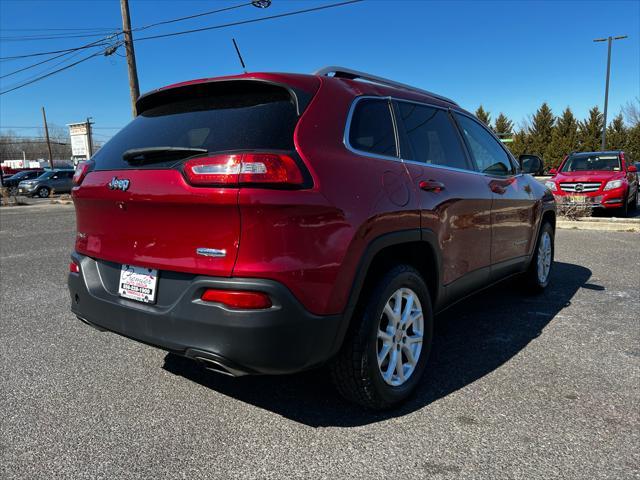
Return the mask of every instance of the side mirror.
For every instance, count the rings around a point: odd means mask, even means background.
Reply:
[[[630,165],[627,170],[631,173],[637,173],[638,170],[636,166],[634,165]]]
[[[520,155],[518,159],[521,167],[522,172],[535,175],[542,175],[543,171],[543,163],[539,156],[533,155]]]
[[[555,168],[551,168],[549,171],[550,174],[553,175],[557,174],[557,169]]]

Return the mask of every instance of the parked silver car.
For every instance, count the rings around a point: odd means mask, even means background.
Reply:
[[[18,194],[28,196],[37,196],[41,198],[46,198],[50,196],[52,192],[61,193],[69,193],[73,185],[72,179],[74,174],[74,170],[66,169],[57,169],[53,170],[48,170],[38,177],[30,180],[21,181],[18,186]]]

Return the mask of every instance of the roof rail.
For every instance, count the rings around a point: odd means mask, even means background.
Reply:
[[[337,78],[356,79],[360,79],[379,84],[408,90],[428,95],[456,105],[459,105],[451,99],[435,93],[405,84],[381,77],[358,71],[351,69],[338,66],[326,66],[314,72],[315,75],[324,76],[331,76],[330,74]]]

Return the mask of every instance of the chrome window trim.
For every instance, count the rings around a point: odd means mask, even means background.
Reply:
[[[353,115],[358,102],[365,99],[382,100],[387,101],[388,105],[391,100],[391,97],[385,96],[368,96],[358,96],[353,100],[349,110],[343,135],[343,144],[351,152],[361,156],[386,160],[400,160],[399,153],[399,142],[397,128],[392,110],[389,107],[389,114],[391,117],[393,129],[396,153],[396,156],[390,156],[378,154],[357,149],[350,144],[349,136]]]
[[[413,160],[405,159],[398,155],[394,156],[387,156],[364,151],[357,149],[350,144],[349,139],[349,134],[353,115],[358,102],[365,99],[385,100],[389,102],[405,102],[437,109],[452,113],[458,113],[466,116],[477,122],[482,126],[481,122],[465,112],[434,104],[390,96],[363,95],[354,98],[350,106],[343,135],[343,144],[349,151],[360,156],[385,160],[395,161],[427,167],[478,175],[492,178],[501,179],[507,178],[513,176],[521,176],[523,173],[517,172],[508,176],[492,175],[475,169],[464,169],[442,165],[426,163]],[[395,117],[395,111],[392,104],[390,112],[392,118],[397,154],[400,152],[400,143],[397,125],[397,121]],[[513,167],[512,155],[507,151],[507,155]],[[461,139],[463,151],[467,148],[462,137]],[[498,139],[498,141],[504,151],[506,149]],[[460,128],[456,125],[452,125],[453,128]],[[496,136],[489,132],[496,140]],[[470,158],[473,162],[475,164],[474,160]]]

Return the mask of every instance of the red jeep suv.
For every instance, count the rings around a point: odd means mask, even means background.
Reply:
[[[231,375],[292,373],[328,363],[339,391],[347,398],[373,409],[387,408],[409,396],[425,370],[431,346],[434,313],[492,283],[519,273],[534,291],[547,287],[554,254],[555,203],[551,192],[525,173],[493,133],[450,99],[386,79],[331,66],[312,75],[259,73],[191,81],[156,90],[138,98],[137,117],[76,171],[73,195],[77,219],[77,236],[68,279],[72,311],[85,323],[194,359],[210,369]]]
[[[638,197],[638,176],[636,166],[626,160],[624,151],[602,151],[598,152],[590,152],[572,153],[565,158],[559,168],[549,171],[554,176],[546,182],[546,186],[552,191],[558,203],[563,204],[587,205],[592,208],[620,209],[623,216],[627,216],[628,211],[636,208]]]

